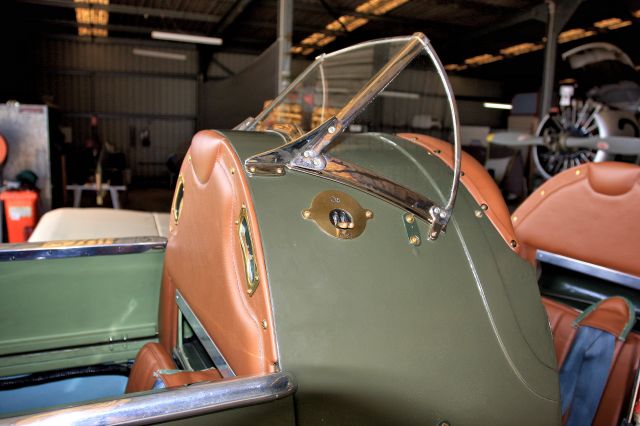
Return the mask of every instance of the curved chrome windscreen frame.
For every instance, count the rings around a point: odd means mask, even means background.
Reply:
[[[381,44],[404,43],[402,47],[348,102],[337,114],[296,140],[279,148],[259,154],[246,160],[245,165],[250,174],[276,176],[285,174],[285,169],[295,170],[339,182],[370,193],[413,213],[430,224],[429,239],[434,240],[446,226],[451,216],[457,194],[460,177],[461,159],[460,129],[458,112],[452,89],[443,65],[424,34],[416,32],[413,36],[382,39],[360,44],[329,54],[321,55],[284,91],[264,110],[254,119],[247,120],[238,127],[239,130],[252,130],[279,105],[295,87],[328,58],[346,54],[357,49]],[[339,137],[374,98],[378,95],[419,55],[424,52],[429,56],[443,85],[448,102],[452,119],[454,142],[454,166],[453,181],[448,200],[444,206],[440,206],[426,197],[361,167],[329,156],[326,152],[329,146]]]

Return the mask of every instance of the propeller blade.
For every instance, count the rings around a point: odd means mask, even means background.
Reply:
[[[565,144],[569,147],[576,147],[606,151],[613,154],[630,155],[640,155],[640,138],[620,136],[609,136],[607,137],[587,137],[583,138],[577,137],[568,137]]]
[[[521,147],[533,145],[543,145],[543,138],[524,133],[514,132],[500,132],[498,133],[492,133],[487,136],[487,142],[510,147]]]

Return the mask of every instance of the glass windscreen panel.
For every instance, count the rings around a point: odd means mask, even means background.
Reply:
[[[255,130],[275,130],[284,131],[294,138],[308,132],[338,113],[389,61],[407,43],[403,38],[357,45],[331,54],[318,57],[314,63],[306,70],[303,78],[292,85],[276,105],[270,105],[267,101],[265,111],[269,113],[256,123]]]

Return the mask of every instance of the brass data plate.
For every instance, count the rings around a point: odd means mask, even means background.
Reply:
[[[322,231],[333,237],[341,239],[352,239],[357,237],[363,233],[365,229],[367,221],[373,218],[373,212],[362,207],[354,198],[347,194],[336,190],[329,190],[317,194],[314,198],[310,207],[302,211],[303,218],[314,221]]]

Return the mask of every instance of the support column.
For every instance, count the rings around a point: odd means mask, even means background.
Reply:
[[[278,61],[279,91],[283,90],[289,84],[291,75],[291,56],[292,38],[293,16],[293,0],[278,0]]]
[[[548,11],[547,39],[545,51],[540,109],[541,117],[547,114],[551,107],[554,87],[557,49],[557,41],[558,35],[563,29],[566,24],[583,0],[546,0]]]

